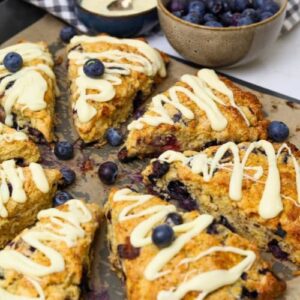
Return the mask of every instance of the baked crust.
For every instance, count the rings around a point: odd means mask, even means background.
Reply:
[[[130,129],[129,133],[124,146],[120,153],[120,159],[137,157],[141,158],[156,155],[170,149],[178,151],[193,150],[199,150],[211,145],[221,144],[228,141],[240,142],[247,141],[253,141],[266,138],[266,130],[268,123],[264,118],[261,104],[255,95],[247,91],[241,89],[228,79],[220,75],[219,79],[232,91],[236,105],[240,108],[249,122],[249,127],[243,116],[236,107],[230,105],[229,98],[223,94],[213,89],[212,91],[225,105],[215,102],[221,113],[228,121],[226,128],[220,131],[213,130],[210,122],[205,111],[201,109],[185,94],[181,92],[176,92],[180,102],[194,113],[194,118],[190,120],[182,116],[178,110],[167,104],[164,107],[175,124],[168,124],[162,123],[157,126],[154,126],[144,123],[142,129]],[[158,116],[155,112],[151,111],[153,108],[153,99],[145,113],[146,116]],[[188,84],[182,81],[178,81],[175,86],[183,87],[192,92],[193,90]],[[170,97],[168,89],[163,95]]]
[[[35,141],[40,142],[46,141],[48,142],[52,142],[54,138],[53,130],[54,124],[54,117],[55,97],[58,92],[56,85],[56,81],[55,76],[52,70],[54,63],[53,61],[47,45],[45,42],[31,43],[24,41],[20,43],[0,50],[0,53],[4,51],[9,51],[9,50],[21,53],[22,50],[13,48],[21,45],[30,44],[39,48],[39,56],[34,57],[34,52],[30,53],[30,49],[24,50],[29,58],[23,57],[23,66],[20,71],[13,73],[8,72],[3,65],[3,61],[0,59],[0,75],[1,79],[8,75],[15,75],[27,69],[32,68],[41,75],[45,82],[46,88],[43,99],[46,104],[45,108],[35,110],[31,110],[27,105],[16,102],[15,103],[12,108],[13,124],[9,125],[23,129],[30,134]],[[5,91],[0,96],[0,103],[2,108],[1,113],[1,121],[5,124],[5,118],[7,117],[5,109],[5,103],[8,98],[8,93],[9,89],[14,94],[14,82],[11,81],[5,88]],[[32,87],[39,84],[38,82],[32,82]],[[50,67],[50,71],[45,69]],[[37,66],[43,66],[40,68]]]
[[[256,255],[256,260],[250,269],[239,279],[234,284],[225,286],[211,293],[204,298],[208,300],[217,299],[228,300],[248,298],[244,291],[255,294],[256,299],[273,299],[282,294],[285,288],[285,284],[270,272],[268,264],[262,260],[255,245],[235,234],[225,227],[215,222],[206,229],[187,242],[183,248],[163,267],[161,271],[170,270],[168,274],[152,281],[147,280],[144,275],[144,272],[151,259],[161,250],[151,243],[140,248],[134,248],[130,243],[130,236],[134,228],[143,221],[149,218],[149,215],[137,217],[121,221],[119,221],[119,216],[122,210],[129,205],[135,204],[133,201],[114,201],[113,198],[117,191],[113,190],[110,195],[105,207],[105,211],[108,223],[108,239],[111,251],[110,259],[119,276],[125,280],[127,299],[132,300],[145,300],[156,299],[160,291],[167,290],[178,287],[182,283],[189,279],[189,276],[197,274],[196,270],[204,272],[219,269],[226,269],[230,268],[241,260],[241,256],[231,253],[219,252],[189,264],[178,265],[181,260],[185,258],[193,257],[213,246],[231,246],[254,251]],[[159,205],[165,206],[169,204],[157,197],[153,196],[149,201],[131,210],[128,215],[136,214],[147,208],[149,208]],[[185,223],[193,220],[200,215],[197,211],[182,214]],[[199,296],[199,292],[189,292],[181,299],[195,299]],[[120,246],[127,247],[127,252],[128,258],[120,258]],[[141,195],[132,191],[133,195]]]
[[[145,99],[152,91],[156,84],[160,83],[164,78],[158,73],[152,76],[149,76],[142,72],[131,70],[129,75],[121,75],[122,83],[114,86],[115,90],[115,96],[110,101],[102,102],[88,100],[88,104],[96,109],[96,114],[93,118],[86,122],[80,122],[77,111],[74,107],[79,97],[76,82],[78,78],[79,69],[83,66],[77,64],[75,59],[69,58],[69,78],[71,82],[70,93],[71,91],[71,99],[73,110],[73,116],[76,129],[81,139],[86,143],[97,142],[104,143],[106,130],[110,127],[114,127],[119,126],[122,122],[126,121],[128,117],[133,111],[134,106]],[[141,52],[135,47],[124,44],[117,44],[101,41],[75,43],[73,39],[68,47],[69,57],[71,52],[78,51],[82,53],[86,53],[90,52],[100,54],[109,51],[120,51],[141,56],[145,58]],[[141,65],[137,62],[132,62],[124,57],[117,60],[105,58],[100,58],[104,62],[131,64],[137,67]],[[88,89],[86,94],[91,95],[98,92],[92,89]],[[168,62],[168,57],[161,53],[159,55],[163,58],[164,62]],[[139,39],[145,42],[145,40]]]
[[[44,293],[45,299],[50,300],[76,300],[80,299],[80,285],[84,277],[88,275],[89,267],[91,262],[90,251],[92,243],[102,215],[100,208],[95,204],[83,204],[91,214],[92,219],[81,225],[85,235],[76,239],[75,243],[72,247],[67,246],[65,242],[56,240],[49,241],[44,240],[43,244],[57,252],[64,258],[64,270],[40,277],[38,281]],[[44,265],[48,264],[46,256],[38,250],[29,246],[22,238],[25,233],[43,230],[52,223],[48,217],[44,217],[30,229],[26,229],[9,244],[4,250],[14,250],[28,257],[34,262],[38,264]],[[4,269],[0,281],[0,288],[11,294],[30,297],[37,297],[38,295],[36,290],[25,275],[9,269]],[[67,204],[55,208],[62,212],[69,211]]]
[[[257,171],[248,169],[246,173],[249,177],[244,176],[242,187],[242,197],[240,201],[235,201],[229,198],[229,192],[230,180],[232,172],[232,165],[225,168],[217,168],[212,179],[208,181],[204,180],[202,174],[193,173],[190,167],[179,161],[174,161],[169,164],[165,162],[168,166],[165,173],[159,178],[153,176],[154,165],[156,160],[151,163],[143,172],[144,182],[158,192],[167,197],[172,193],[171,185],[180,185],[180,190],[184,191],[191,202],[197,202],[199,207],[203,211],[208,212],[216,216],[224,215],[241,236],[242,235],[252,239],[264,250],[269,250],[277,259],[289,259],[298,264],[300,263],[300,238],[299,234],[300,230],[300,206],[297,200],[296,174],[291,155],[286,151],[282,151],[277,160],[277,165],[280,176],[280,190],[283,209],[277,216],[267,219],[262,217],[259,213],[259,208],[265,187],[268,171],[268,160],[264,151],[259,148],[250,154],[246,165],[247,167],[262,168],[263,172],[262,176],[258,180],[250,179]],[[293,144],[287,144],[299,165],[300,157],[300,152]],[[242,143],[238,145],[239,149],[240,158],[242,158],[249,146],[249,143]],[[203,151],[209,157],[213,157],[219,146],[210,147]],[[224,158],[224,162],[231,163],[233,158],[228,152]],[[197,153],[190,151],[183,153],[188,157],[194,157]],[[273,144],[276,153],[282,145],[278,144]],[[275,207],[275,199],[271,198],[272,203]],[[182,195],[178,195],[178,200],[180,201]],[[276,189],[276,186],[271,186],[271,189]],[[173,192],[172,196],[176,197]]]

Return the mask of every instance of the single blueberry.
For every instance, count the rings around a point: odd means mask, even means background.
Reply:
[[[11,72],[14,73],[18,71],[22,68],[23,62],[22,56],[19,54],[15,52],[10,52],[6,54],[3,60],[3,63],[6,69]]]
[[[242,12],[242,17],[248,17],[248,16],[255,22],[259,21],[260,19],[258,12],[254,9],[250,8],[248,8]]]
[[[222,11],[223,7],[223,3],[222,0],[208,0],[207,3],[207,7],[210,12],[217,15],[218,14]]]
[[[249,7],[247,6],[250,6],[249,0],[235,0],[234,5],[234,10],[238,12],[242,12],[247,8]]]
[[[289,134],[289,130],[288,126],[284,123],[280,121],[273,121],[269,124],[268,129],[268,137],[272,140],[276,142],[282,142],[286,140],[288,138]]]
[[[186,8],[185,5],[184,1],[180,0],[172,0],[169,6],[169,10],[172,12],[179,11],[185,11]]]
[[[245,16],[247,17],[241,17],[239,21],[237,22],[237,26],[244,26],[249,25],[254,23],[254,20],[249,16]]]
[[[201,21],[201,19],[199,15],[195,13],[191,12],[193,13],[190,13],[183,17],[183,21],[184,20],[191,23],[195,24],[199,24]]]
[[[183,223],[183,219],[181,215],[179,213],[173,212],[168,214],[165,221],[167,225],[174,226],[179,225]]]
[[[271,1],[269,0],[253,0],[252,3],[253,8],[257,9],[262,8],[269,2]]]
[[[66,141],[62,141],[55,144],[54,153],[58,159],[63,160],[69,160],[73,158],[74,156],[74,150],[73,146],[70,142]]]
[[[174,239],[175,234],[171,226],[166,224],[161,224],[163,225],[160,225],[155,228],[154,229],[152,233],[152,241],[156,246],[160,248],[164,248],[170,246]]]
[[[203,18],[203,22],[205,23],[211,21],[217,21],[217,17],[213,14],[209,13],[206,13]]]
[[[104,64],[98,59],[89,59],[89,60],[85,62],[83,69],[86,76],[93,78],[98,78],[104,74],[105,68]]]
[[[223,26],[220,22],[216,21],[209,21],[204,24],[205,26],[214,27],[223,27]]]
[[[198,0],[199,1],[195,0],[197,1],[192,1],[189,3],[188,10],[189,13],[193,12],[194,13],[198,14],[198,15],[203,17],[205,13],[206,8],[204,3],[203,2]]]
[[[101,181],[104,183],[108,185],[114,184],[117,178],[118,172],[118,166],[113,162],[109,161],[100,165],[98,172],[98,175]]]
[[[237,26],[238,23],[241,18],[241,14],[239,13],[234,13],[233,15],[232,22],[233,26]]]
[[[224,13],[220,16],[220,19],[223,25],[228,26],[232,26],[233,24],[233,14],[229,11],[228,11]]]
[[[223,0],[223,12],[225,12],[232,11],[234,4],[234,0]]]
[[[121,145],[123,142],[123,136],[120,131],[114,128],[110,128],[107,130],[106,137],[106,138],[108,142],[110,145],[115,147]]]
[[[58,206],[63,204],[72,199],[73,199],[73,196],[69,193],[65,191],[58,191],[55,195],[54,199],[53,200],[53,204],[54,206]]]
[[[182,18],[184,14],[184,11],[175,11],[171,13],[173,14],[173,15],[179,18]]]
[[[65,26],[67,27],[62,28],[60,32],[60,37],[63,42],[67,43],[71,42],[70,41],[77,33],[75,28],[70,26]]]
[[[274,15],[270,12],[267,11],[263,12],[262,12],[260,16],[260,20],[265,20],[273,16]]]
[[[62,186],[65,187],[66,187],[74,183],[76,179],[76,173],[71,169],[67,167],[63,167],[60,169],[61,175],[62,173],[63,181]]]
[[[274,14],[278,12],[280,8],[280,7],[276,2],[272,1],[268,2],[262,7],[261,8],[263,12],[270,12]]]

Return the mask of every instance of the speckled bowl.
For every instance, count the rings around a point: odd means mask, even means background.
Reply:
[[[106,33],[113,36],[120,37],[130,37],[143,35],[150,31],[153,27],[157,25],[158,23],[157,9],[155,8],[139,13],[134,14],[126,16],[109,16],[103,15],[89,11],[85,9],[81,6],[81,0],[75,0],[75,5],[77,17],[89,28],[92,33]]]
[[[285,13],[287,4],[287,0],[277,0],[281,7],[279,11],[272,17],[268,19],[258,23],[240,27],[214,28],[190,23],[176,17],[170,13],[166,7],[170,0],[158,0],[158,10],[161,26],[167,38],[173,47],[183,56],[189,60],[198,64],[209,67],[224,67],[235,66],[247,63],[255,59],[266,51],[275,42],[279,35],[284,21]]]

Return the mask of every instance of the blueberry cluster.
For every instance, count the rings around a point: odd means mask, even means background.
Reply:
[[[280,7],[274,0],[192,0],[188,1],[180,0],[171,0],[168,6],[169,9],[172,14],[182,19],[191,23],[212,27],[220,27],[243,26],[259,22],[269,18],[279,11]]]

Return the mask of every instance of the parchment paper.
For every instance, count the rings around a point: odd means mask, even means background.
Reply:
[[[74,142],[76,155],[72,161],[64,162],[56,160],[50,146],[41,146],[43,153],[43,164],[50,166],[62,167],[64,165],[69,166],[77,172],[77,182],[67,190],[75,197],[82,198],[103,205],[107,198],[108,193],[111,187],[106,186],[101,183],[97,175],[98,167],[102,162],[109,160],[115,161],[119,168],[119,175],[115,186],[122,186],[127,185],[143,191],[140,172],[148,161],[138,161],[128,164],[121,164],[116,157],[118,149],[107,145],[100,149],[96,147],[83,148],[73,127],[70,106],[68,100],[69,95],[64,46],[59,40],[59,32],[63,24],[52,16],[47,16],[18,34],[1,46],[2,47],[9,45],[21,40],[39,41],[44,39],[50,46],[50,50],[54,55],[57,63],[56,72],[61,93],[57,101],[56,128],[56,133],[59,140],[66,140]],[[101,231],[97,237],[94,247],[95,259],[93,264],[92,279],[86,281],[83,287],[83,299],[112,300],[119,300],[124,299],[124,290],[121,282],[110,269],[109,263],[107,259],[108,253],[106,246],[105,227],[105,221],[101,226]],[[272,120],[281,120],[288,124],[291,132],[290,141],[300,147],[300,104],[251,90],[262,101],[267,117]],[[266,258],[273,263],[273,267],[279,276],[288,280],[288,290],[284,299],[293,300],[300,300],[300,277],[291,277],[296,268],[290,264],[281,264],[273,260],[270,255],[265,254]],[[195,73],[196,69],[173,60],[172,60],[169,67],[167,79],[156,90],[155,95],[172,85],[184,73]],[[125,123],[122,129],[126,132]]]

